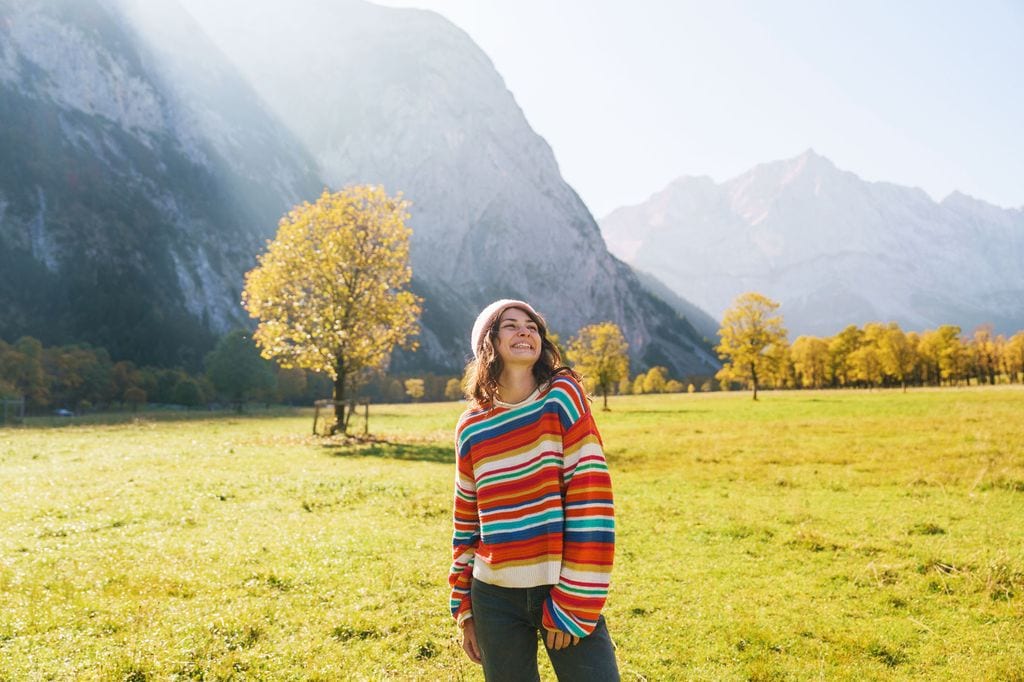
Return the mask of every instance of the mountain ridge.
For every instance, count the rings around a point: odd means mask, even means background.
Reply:
[[[691,323],[643,287],[631,269],[607,251],[594,217],[560,174],[550,145],[534,132],[490,60],[463,31],[433,13],[377,7],[357,0],[255,8],[240,2],[228,29],[265,60],[249,73],[195,16],[173,0],[64,0],[27,4],[0,0],[0,261],[0,336],[33,335],[48,344],[84,342],[106,347],[114,357],[145,363],[196,367],[218,333],[252,324],[238,303],[243,276],[282,216],[296,202],[315,199],[326,185],[378,184],[411,200],[413,288],[425,297],[420,352],[396,352],[392,365],[399,370],[459,371],[469,354],[466,332],[478,310],[493,299],[511,296],[529,299],[566,339],[585,324],[611,319],[624,328],[636,369],[663,363],[678,376],[713,374],[719,362]]]
[[[920,189],[883,181],[865,181],[810,149],[796,157],[762,164],[719,184],[707,177],[677,179],[642,204],[616,209],[600,221],[609,248],[636,268],[653,272],[676,292],[718,317],[738,294],[753,289],[779,300],[792,333],[832,334],[849,324],[894,320],[907,327],[919,329],[952,322],[968,329],[988,321],[1006,332],[1024,327],[1024,309],[1015,296],[1024,291],[1024,213],[1015,209],[1003,209],[957,192],[937,202]]]
[[[340,7],[319,1],[297,8],[271,3],[248,9],[241,24],[234,18],[244,2],[226,2],[215,6],[187,1],[188,8],[293,132],[316,152],[325,178],[334,186],[357,182],[380,184],[410,200],[411,266],[425,303],[422,354],[441,367],[458,368],[470,354],[465,332],[479,310],[496,298],[515,297],[530,300],[566,338],[585,324],[611,319],[625,330],[636,364],[667,363],[677,374],[710,373],[718,363],[692,325],[644,289],[630,269],[607,252],[599,227],[575,191],[562,179],[551,146],[534,132],[490,59],[463,31],[432,11],[380,7],[354,1]],[[288,106],[313,90],[324,93],[301,110]],[[350,40],[328,40],[331,27],[343,24]],[[397,354],[397,363],[417,362],[406,354]],[[384,65],[378,72],[363,68],[367,63]],[[443,307],[446,325],[434,322]]]
[[[285,133],[254,109],[261,126],[233,127],[229,121],[224,130],[236,135],[236,145],[257,148],[294,180],[289,189],[258,169],[243,169],[190,125],[191,107],[205,104],[185,99],[167,86],[158,58],[112,2],[101,0],[72,2],[0,3],[0,44],[4,44],[0,74],[0,238],[0,290],[4,291],[0,333],[11,338],[29,334],[49,344],[86,342],[107,348],[113,356],[150,364],[197,366],[217,335],[246,322],[238,303],[242,274],[254,261],[254,254],[289,203],[316,184],[304,159],[274,141]],[[248,86],[236,79],[235,92],[244,92]]]

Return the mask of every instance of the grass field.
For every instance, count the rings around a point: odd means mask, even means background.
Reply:
[[[766,392],[756,404],[744,393],[613,398],[610,412],[597,411],[617,496],[618,534],[616,565],[606,613],[625,680],[1024,680],[1024,389],[1004,388],[894,392]],[[459,404],[375,406],[369,426],[386,443],[348,445],[307,436],[312,416],[306,412],[234,417],[125,418],[125,424],[41,423],[0,431],[0,680],[482,679],[478,669],[463,656],[447,608],[452,470],[451,435]]]

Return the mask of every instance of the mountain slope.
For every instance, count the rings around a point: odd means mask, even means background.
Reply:
[[[709,345],[716,345],[720,342],[719,335],[720,323],[700,308],[677,294],[654,275],[641,270],[635,270],[636,276],[645,289],[668,304],[679,316],[689,321],[697,332],[705,339]]]
[[[953,322],[966,330],[989,321],[1004,333],[1024,328],[1024,210],[1001,209],[956,193],[938,204],[920,190],[882,182],[868,182],[837,168],[827,159],[809,151],[796,158],[762,165],[721,185],[706,178],[681,178],[640,205],[617,209],[600,222],[611,251],[638,268],[652,272],[677,293],[719,317],[737,295],[753,289],[780,301],[790,334],[832,334],[849,324],[894,320],[909,329],[926,329]]]
[[[497,297],[521,297],[531,301],[565,339],[587,323],[613,319],[625,330],[636,362],[667,364],[678,374],[708,373],[718,364],[691,325],[641,286],[629,268],[608,253],[595,221],[577,195],[561,178],[551,147],[533,131],[488,58],[467,35],[435,13],[415,10],[385,8],[352,0],[343,2],[265,3],[255,7],[239,0],[214,4],[192,1],[184,3],[219,45],[247,75],[269,105],[316,156],[328,184],[380,183],[390,192],[402,191],[412,202],[410,225],[413,229],[411,253],[415,289],[425,297],[423,345],[419,357],[402,356],[399,361],[457,369],[469,354],[467,333],[478,310]]]
[[[238,303],[241,276],[287,206],[318,188],[312,161],[286,142],[290,136],[264,112],[258,98],[207,42],[189,16],[170,3],[161,5],[167,38],[162,46],[141,36],[139,27],[115,3],[96,0],[36,2],[0,1],[0,329],[4,339],[30,334],[49,344],[87,341],[107,348],[113,356],[147,363],[196,365],[217,334],[245,321]],[[167,58],[179,38],[188,35],[189,56],[204,72],[208,82],[183,88]]]

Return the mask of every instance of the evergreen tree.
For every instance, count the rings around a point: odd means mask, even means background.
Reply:
[[[269,391],[275,388],[276,379],[273,364],[261,356],[249,333],[243,330],[236,330],[223,337],[205,359],[206,374],[217,393],[224,396],[236,406],[237,411],[241,413],[244,403],[259,391]]]

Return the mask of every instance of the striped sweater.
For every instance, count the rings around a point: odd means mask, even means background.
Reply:
[[[584,389],[570,376],[559,375],[524,402],[513,406],[500,405],[467,410],[460,419],[456,431],[457,460],[454,507],[453,560],[449,576],[452,615],[461,623],[472,615],[470,592],[473,577],[494,585],[517,588],[553,585],[543,611],[543,626],[582,637],[592,633],[605,602],[614,552],[614,522],[612,490],[601,442]]]

